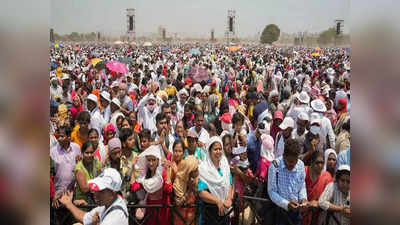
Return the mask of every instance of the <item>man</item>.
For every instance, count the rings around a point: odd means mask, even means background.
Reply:
[[[72,192],[64,193],[60,200],[65,207],[69,210],[76,219],[86,225],[96,224],[105,225],[113,225],[117,224],[124,225],[128,225],[129,216],[126,204],[121,197],[116,194],[120,189],[122,181],[119,173],[114,168],[108,168],[96,178],[88,181],[89,188],[93,192],[95,201],[98,206],[90,211],[86,212],[76,207],[72,202],[73,194]]]
[[[56,136],[58,142],[56,146],[50,149],[50,157],[54,163],[55,174],[54,178],[55,196],[52,203],[53,207],[58,208],[58,202],[57,198],[59,198],[64,190],[71,191],[74,189],[75,181],[74,170],[76,163],[81,157],[81,153],[79,145],[70,141],[71,135],[71,129],[66,126],[60,126],[56,131]]]
[[[325,105],[320,99],[316,99],[311,102],[311,106],[314,112],[315,113],[312,113],[311,117],[313,117],[313,115],[318,115],[321,121],[320,126],[321,127],[320,134],[320,146],[325,146],[324,150],[330,148],[335,149],[335,141],[336,137],[331,124],[330,120],[322,114],[327,110]],[[329,141],[328,145],[326,142],[327,138],[326,138],[328,136]]]
[[[285,117],[283,121],[279,126],[279,127],[281,130],[278,134],[275,141],[275,150],[274,154],[276,158],[280,157],[284,153],[284,149],[285,143],[288,139],[292,138],[292,132],[294,128],[294,120],[290,117]]]
[[[168,129],[168,124],[169,122],[167,118],[166,114],[162,113],[157,114],[156,119],[156,123],[157,131],[153,133],[153,138],[155,141],[154,145],[161,145],[161,149],[163,150],[161,156],[167,157],[168,154],[172,154],[173,150],[173,144],[175,140],[175,139],[171,133]]]
[[[100,95],[100,103],[103,109],[103,111],[101,113],[106,123],[108,123],[110,120],[111,115],[110,102],[111,102],[110,95],[108,92],[104,91],[102,91]]]
[[[143,128],[148,129],[153,133],[153,132],[157,131],[155,118],[158,113],[160,112],[160,108],[157,104],[155,95],[153,93],[149,93],[151,94],[147,94],[142,100],[141,99],[138,105],[138,119],[139,123],[143,124]]]
[[[268,174],[268,193],[272,201],[279,207],[287,211],[289,217],[294,224],[300,224],[301,222],[299,211],[303,211],[307,202],[307,194],[305,182],[305,171],[303,162],[298,159],[300,154],[300,147],[297,141],[293,139],[288,139],[285,143],[283,155],[275,160],[269,167]],[[290,224],[282,217],[280,217],[280,224]]]
[[[199,148],[200,147],[205,147],[208,142],[209,138],[209,135],[206,129],[203,128],[204,119],[204,115],[203,112],[199,111],[196,111],[195,114],[195,126],[191,127],[189,130],[189,132],[194,132],[196,135],[198,139]]]
[[[172,133],[172,128],[176,126],[176,122],[173,120],[172,119],[172,109],[170,104],[168,103],[164,103],[161,107],[161,112],[165,114],[167,118],[168,121],[170,121],[170,123],[168,123],[168,131]]]
[[[57,78],[53,76],[51,79],[50,94],[50,100],[55,102],[60,101],[61,97],[63,93],[63,89],[62,88],[58,83]]]
[[[102,131],[106,124],[106,123],[104,119],[101,115],[99,110],[97,106],[98,106],[98,101],[97,96],[93,94],[89,94],[87,98],[87,107],[90,113],[91,119],[90,124],[91,128],[93,128],[97,130],[99,134],[102,134]]]
[[[250,168],[254,174],[255,174],[259,164],[261,157],[260,155],[262,143],[261,140],[261,133],[258,127],[253,131],[250,131],[247,136],[247,148],[248,160],[250,164]]]
[[[299,105],[293,104],[291,108],[289,110],[286,115],[292,117],[293,119],[297,119],[297,116],[302,112],[304,112],[308,114],[306,115],[310,115],[311,111],[312,111],[310,107],[308,105],[310,101],[310,98],[306,92],[302,91],[296,98],[297,102],[299,102]],[[295,127],[296,129],[296,124]]]
[[[114,127],[118,129],[117,126],[117,119],[120,115],[124,116],[122,112],[120,110],[120,100],[119,102],[118,98],[113,98],[110,105],[110,109],[112,114],[111,113],[111,118],[110,123],[112,123]]]
[[[129,112],[132,111],[133,111],[133,104],[132,100],[127,94],[127,90],[126,85],[125,83],[121,83],[119,87],[119,94],[118,99],[120,100],[121,104],[121,105],[120,109],[122,113],[126,116],[128,116]]]
[[[71,141],[76,143],[81,147],[88,139],[89,125],[91,121],[91,117],[89,112],[87,111],[80,111],[76,117],[77,123],[78,123],[73,130],[71,134]]]
[[[300,148],[300,153],[303,154],[304,152],[304,147],[305,137],[308,131],[306,130],[307,124],[308,126],[309,117],[307,113],[303,112],[299,113],[301,114],[298,114],[296,122],[297,126],[298,127],[294,129],[292,133],[292,137],[299,142]]]

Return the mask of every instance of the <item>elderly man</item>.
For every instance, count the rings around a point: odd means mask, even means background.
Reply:
[[[126,116],[130,113],[129,112],[133,111],[133,104],[132,100],[127,94],[127,90],[126,85],[125,83],[121,83],[119,86],[119,94],[118,98],[121,103],[121,105],[120,109],[122,113]]]
[[[112,168],[108,168],[96,178],[88,181],[89,188],[93,192],[95,201],[98,206],[90,211],[86,212],[78,208],[72,203],[73,193],[69,192],[64,193],[60,200],[60,201],[72,214],[78,221],[83,222],[84,225],[94,224],[107,225],[113,225],[117,224],[122,225],[128,225],[129,216],[126,204],[121,197],[116,194],[120,189],[122,182],[121,177],[117,170]]]
[[[102,131],[106,124],[106,122],[102,116],[99,110],[98,105],[98,101],[97,96],[93,94],[89,94],[87,98],[87,107],[90,113],[91,120],[90,123],[91,128],[93,128],[97,130],[99,134],[102,134]]]
[[[138,121],[143,124],[144,129],[148,129],[153,133],[157,130],[155,118],[157,114],[161,111],[160,106],[158,106],[156,96],[152,93],[151,93],[147,95],[139,102],[138,107]]]

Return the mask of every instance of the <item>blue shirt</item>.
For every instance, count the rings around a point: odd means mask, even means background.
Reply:
[[[268,177],[268,193],[272,201],[280,207],[288,211],[288,203],[293,200],[299,202],[300,204],[303,199],[307,199],[307,194],[305,182],[305,172],[304,163],[300,160],[298,160],[296,165],[290,172],[286,167],[286,166],[282,157],[280,157],[276,160],[278,164],[278,168],[275,167],[273,163],[269,166]],[[277,188],[276,176],[276,172],[278,169],[278,186]]]
[[[259,164],[261,158],[260,154],[261,150],[261,140],[258,140],[253,131],[251,131],[247,136],[247,149],[248,159],[250,164],[250,168],[254,174],[255,173]]]
[[[337,168],[339,168],[340,165],[346,165],[350,166],[350,148],[346,149],[348,150],[343,151],[338,154],[337,164]]]

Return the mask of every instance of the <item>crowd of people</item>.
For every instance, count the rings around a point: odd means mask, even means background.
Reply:
[[[193,204],[205,206],[194,224],[233,224],[233,218],[241,216],[230,211],[234,200],[238,197],[247,224],[259,224],[256,215],[264,216],[264,223],[289,224],[288,218],[295,224],[350,224],[350,55],[346,49],[336,48],[319,49],[299,47],[282,48],[257,45],[244,45],[234,50],[222,45],[184,43],[173,45],[134,46],[97,43],[64,43],[50,46],[50,197],[52,214],[60,219],[72,212],[75,222],[86,224],[128,224],[130,213],[138,220],[146,219],[146,224],[186,224],[168,208],[144,208],[128,209],[126,205],[148,205],[163,204],[176,205],[178,211],[186,221],[193,221],[197,209],[181,207]],[[254,196],[271,200],[270,207],[250,208],[242,196]],[[276,208],[286,213],[273,220],[270,212],[277,212]],[[124,73],[111,66],[119,63],[127,69]],[[93,210],[85,209],[84,205],[98,205]],[[199,51],[190,55],[191,48],[195,48]],[[318,50],[318,56],[310,55]]]

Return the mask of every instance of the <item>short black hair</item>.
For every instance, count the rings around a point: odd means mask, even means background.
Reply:
[[[129,137],[132,136],[133,132],[133,130],[128,128],[125,128],[121,129],[121,130],[119,134],[119,138],[121,142],[122,143],[126,142]]]
[[[244,117],[241,113],[237,112],[235,113],[234,114],[232,118],[232,124],[234,124],[238,122],[244,123]]]
[[[168,103],[164,103],[161,107],[161,110],[163,113],[165,108],[170,108],[170,104]]]
[[[290,138],[285,141],[284,147],[284,151],[283,155],[288,156],[293,156],[298,157],[300,154],[300,146],[298,141],[294,139]]]
[[[314,151],[311,155],[310,158],[310,162],[313,163],[315,162],[318,157],[322,157],[324,160],[324,154],[322,152],[318,151]]]
[[[87,111],[83,111],[79,112],[76,118],[76,119],[78,122],[79,123],[81,121],[90,123],[90,118],[91,120],[90,113]]]
[[[195,118],[202,117],[204,117],[204,113],[201,111],[197,110],[194,115],[195,115]]]
[[[349,175],[350,177],[350,172],[347,170],[338,170],[336,173],[336,180],[338,180],[344,175]]]
[[[139,133],[139,137],[140,139],[147,138],[150,140],[152,140],[151,135],[151,131],[148,129],[144,129]]]
[[[81,153],[84,153],[86,151],[88,147],[92,146],[92,149],[94,147],[92,142],[90,141],[85,141],[87,142],[83,143],[81,150]]]
[[[161,121],[165,119],[168,120],[166,114],[162,112],[161,112],[157,114],[156,117],[156,122],[157,124]]]
[[[63,125],[59,127],[56,129],[56,132],[57,134],[62,132],[65,133],[66,136],[70,137],[72,132],[72,129],[68,126]]]

